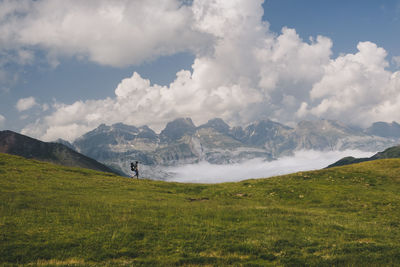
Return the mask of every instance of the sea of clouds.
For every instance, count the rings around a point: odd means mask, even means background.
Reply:
[[[266,161],[262,159],[255,159],[240,163],[225,165],[221,165],[211,164],[207,162],[203,162],[196,164],[191,164],[175,167],[169,167],[166,171],[172,175],[166,180],[171,181],[189,183],[212,183],[235,182],[253,178],[264,178],[292,173],[300,171],[304,171],[320,169],[324,168],[342,158],[348,156],[359,157],[369,157],[376,153],[356,150],[334,151],[326,151],[304,150],[298,151],[292,156],[283,157],[273,161]]]

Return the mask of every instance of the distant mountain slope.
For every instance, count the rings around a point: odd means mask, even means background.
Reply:
[[[363,129],[351,127],[337,121],[329,120],[303,121],[292,127],[287,126],[270,120],[262,120],[254,122],[244,127],[239,126],[231,127],[220,118],[215,118],[197,127],[190,118],[177,118],[167,124],[165,128],[158,134],[147,126],[136,127],[119,123],[108,126],[104,124],[75,140],[72,145],[75,150],[123,172],[129,173],[129,162],[136,160],[140,161],[143,176],[165,178],[165,172],[160,172],[163,167],[204,161],[214,164],[225,164],[242,162],[250,159],[259,158],[266,160],[272,160],[284,156],[289,156],[299,150],[341,150],[352,149],[366,151],[379,151],[399,143],[399,138],[395,136],[386,137],[369,134]],[[396,128],[396,124],[384,124],[382,126]],[[374,125],[374,133],[378,130],[381,124]]]
[[[169,166],[178,164],[193,163],[204,161],[216,164],[239,162],[243,160],[260,157],[270,160],[272,158],[271,153],[265,150],[265,148],[250,144],[247,144],[236,138],[233,131],[230,131],[230,127],[221,119],[214,119],[205,124],[196,127],[190,118],[179,118],[168,123],[163,131],[159,134],[157,134],[147,126],[138,127],[125,125],[120,123],[109,126],[103,124],[79,138],[73,144],[74,148],[79,152],[102,162],[108,165],[127,173],[129,172],[129,161],[139,160],[142,164],[143,175],[149,177],[155,177],[155,166]],[[164,172],[161,176],[157,175],[160,178],[165,177]]]
[[[53,142],[56,143],[62,144],[66,146],[68,146],[66,147],[73,149],[71,150],[75,150],[74,146],[69,142],[63,139],[60,138],[55,141]]]
[[[39,140],[7,130],[8,131],[0,131],[0,152],[3,153],[11,154],[33,159],[49,162],[65,166],[86,168],[94,170],[119,174],[117,172],[93,159],[81,154],[62,144],[56,143],[51,143],[43,142]]]
[[[400,136],[400,125],[396,122],[389,123],[383,122],[374,122],[371,127],[367,128],[365,131],[367,134],[379,136],[384,137],[392,137],[399,138]]]
[[[392,147],[391,147],[383,151],[376,154],[369,158],[361,158],[347,157],[343,158],[327,167],[328,168],[353,164],[362,162],[376,160],[381,159],[396,158],[400,158],[400,145]]]

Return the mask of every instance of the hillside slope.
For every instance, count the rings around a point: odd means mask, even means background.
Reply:
[[[380,159],[399,158],[400,158],[400,145],[388,148],[381,152],[379,152],[372,156],[368,158],[361,158],[347,157],[343,158],[327,167],[328,168],[347,165],[352,164],[369,161]]]
[[[58,143],[51,143],[45,142],[11,131],[0,131],[0,152],[39,160],[72,167],[79,167],[91,169],[106,172],[120,174],[115,171],[91,158],[81,154],[62,144]]]
[[[209,185],[168,183],[156,181],[130,179],[84,169],[63,167],[0,153],[0,265],[15,264],[46,266],[132,266],[199,266],[203,265],[226,266],[398,266],[400,262],[400,175],[400,159],[381,160],[311,172],[304,172],[278,177],[232,183]]]

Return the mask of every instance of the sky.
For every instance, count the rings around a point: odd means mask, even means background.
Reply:
[[[334,119],[365,128],[375,121],[400,122],[400,0],[267,0],[195,0],[191,1],[175,0],[152,1],[104,0],[72,1],[50,0],[0,0],[0,130],[9,129],[46,141],[62,138],[71,141],[102,123],[109,124],[121,122],[135,126],[147,125],[159,132],[173,118],[191,117],[196,126],[218,116],[231,125],[244,125],[259,119],[271,119],[289,125],[305,119]]]

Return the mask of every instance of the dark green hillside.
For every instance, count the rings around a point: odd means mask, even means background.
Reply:
[[[124,178],[90,170],[64,167],[0,153],[0,265],[61,266],[177,266],[233,266],[400,266],[400,159],[380,160],[311,172],[303,172],[274,178],[213,185],[182,184]]]
[[[77,152],[64,144],[58,143],[45,142],[11,131],[7,130],[5,131],[0,131],[0,153],[6,153],[24,157],[30,159],[34,159],[70,167],[77,167],[86,168],[98,171],[114,173],[123,175],[123,173],[117,172],[95,160]]]
[[[342,166],[352,164],[369,161],[380,159],[399,158],[400,158],[400,145],[388,148],[381,152],[376,153],[376,154],[371,157],[367,158],[361,158],[347,157],[343,158],[336,162],[328,166],[327,168]]]
[[[359,163],[373,160],[370,158],[357,158],[350,156],[346,157],[345,157],[330,165],[325,168],[330,168],[335,167],[342,166]]]
[[[376,159],[393,158],[400,158],[400,145],[396,146],[388,148],[382,152],[380,152],[371,157],[371,159],[375,160]]]

